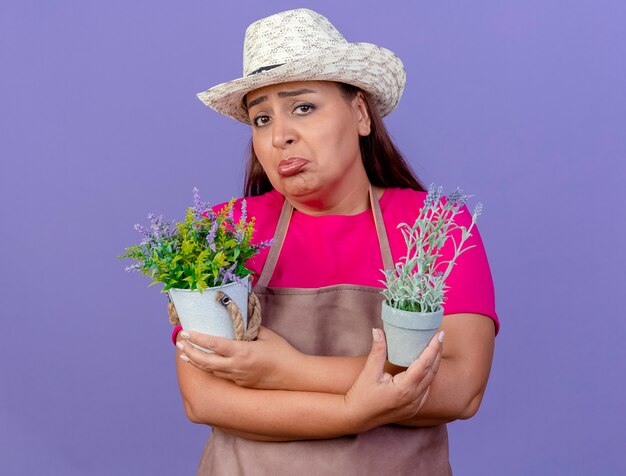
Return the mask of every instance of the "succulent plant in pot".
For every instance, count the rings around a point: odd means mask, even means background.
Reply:
[[[216,295],[220,290],[236,303],[246,325],[250,271],[245,266],[245,262],[263,248],[269,246],[269,242],[252,244],[255,218],[248,220],[245,199],[241,205],[241,218],[235,222],[233,210],[235,199],[216,212],[205,202],[201,200],[198,190],[193,188],[194,206],[188,208],[183,222],[164,221],[161,216],[149,214],[150,226],[135,225],[135,229],[142,234],[142,241],[137,245],[127,248],[125,253],[117,257],[133,259],[136,263],[127,267],[126,271],[138,271],[153,278],[152,284],[163,283],[162,292],[166,292],[173,303],[184,329],[232,338],[236,337],[231,318],[224,305],[217,302]]]
[[[385,298],[382,307],[382,319],[387,340],[388,360],[394,364],[406,367],[419,356],[441,324],[443,316],[443,306],[447,289],[446,280],[452,271],[458,257],[474,246],[467,246],[467,240],[472,234],[476,221],[482,210],[482,206],[479,202],[473,210],[471,224],[466,227],[458,225],[455,221],[456,215],[466,212],[465,203],[470,197],[457,188],[445,198],[442,193],[442,188],[431,184],[423,205],[413,226],[403,223],[398,225],[403,235],[407,248],[406,255],[395,265],[395,269],[383,271],[385,279],[380,281],[386,286],[382,292]],[[452,257],[444,261],[442,251],[445,243],[453,245]]]

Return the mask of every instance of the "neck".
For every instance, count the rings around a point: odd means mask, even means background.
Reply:
[[[370,185],[368,180],[363,183],[348,187],[344,189],[340,187],[332,187],[332,191],[319,197],[285,197],[295,209],[302,213],[313,216],[332,215],[355,215],[364,212],[370,208],[369,190]],[[378,198],[382,195],[383,189],[376,187],[372,187]]]

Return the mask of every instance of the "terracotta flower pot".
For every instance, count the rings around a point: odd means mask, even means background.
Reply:
[[[387,344],[388,362],[399,366],[407,367],[418,358],[438,329],[442,322],[443,310],[427,313],[423,313],[400,310],[392,307],[383,302],[382,307],[382,317]]]
[[[227,310],[220,302],[216,301],[215,296],[218,291],[222,291],[230,297],[237,305],[241,311],[244,322],[244,327],[247,326],[247,309],[249,284],[230,283],[226,285],[206,289],[201,293],[196,290],[189,290],[172,288],[167,291],[176,308],[183,329],[187,331],[194,331],[212,335],[234,339],[235,334],[231,318]]]

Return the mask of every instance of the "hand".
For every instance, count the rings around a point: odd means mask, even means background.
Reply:
[[[271,330],[261,326],[256,341],[239,341],[190,331],[187,339],[184,332],[179,333],[177,345],[182,351],[181,358],[198,368],[221,378],[231,380],[239,386],[262,389],[287,389],[290,372],[297,372],[298,366],[298,361],[303,355],[289,344],[286,340]],[[194,347],[190,343],[209,349],[216,353],[207,353]]]
[[[406,370],[394,376],[384,372],[384,367],[386,359],[386,343],[383,331],[379,329],[374,329],[372,348],[364,367],[357,379],[345,397],[348,409],[352,414],[358,428],[363,431],[385,424],[403,421],[416,416],[428,397],[429,389],[438,369],[441,358],[443,346],[443,332],[437,333],[417,360],[410,365]]]

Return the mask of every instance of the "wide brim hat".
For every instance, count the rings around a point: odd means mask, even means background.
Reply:
[[[406,80],[406,73],[402,62],[391,50],[369,43],[349,43],[325,17],[309,9],[297,9],[279,13],[257,21],[246,29],[243,53],[243,77],[213,87],[196,95],[204,104],[220,113],[246,123],[250,123],[243,99],[248,92],[270,85],[294,81],[334,81],[353,85],[369,93],[372,105],[382,117],[394,110],[400,99]]]

